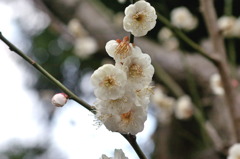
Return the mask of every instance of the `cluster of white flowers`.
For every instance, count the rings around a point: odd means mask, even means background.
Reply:
[[[149,55],[142,52],[140,48],[134,44],[129,42],[129,38],[127,36],[120,40],[110,40],[105,47],[106,51],[115,61],[115,65],[111,64],[106,64],[95,70],[91,77],[91,82],[94,87],[94,93],[97,98],[95,103],[96,111],[96,117],[104,124],[107,129],[114,132],[119,132],[123,134],[130,134],[134,135],[143,130],[145,122],[147,118],[147,110],[150,99],[151,91],[152,89],[150,85],[154,72],[154,68],[151,64],[151,59]],[[123,20],[124,28],[131,32],[135,36],[143,36],[156,25],[156,16],[155,9],[147,2],[143,1],[139,1],[126,8],[125,13],[126,15]]]
[[[195,16],[194,17],[191,13],[186,7],[180,7],[173,9],[170,15],[172,24],[177,27],[182,29],[188,31],[195,29],[198,24],[198,20]]]
[[[210,80],[210,87],[212,91],[215,95],[224,95],[225,92],[223,87],[221,78],[219,74],[218,73],[214,73],[216,74],[211,75]]]
[[[68,25],[68,29],[71,34],[75,37],[74,52],[78,57],[83,58],[87,58],[91,55],[97,51],[98,47],[97,43],[95,39],[88,35],[88,33],[81,24],[78,19],[73,19],[69,21]]]
[[[224,36],[228,38],[230,38],[235,37],[240,38],[240,18],[237,19],[236,17],[232,16],[223,16],[218,19],[218,26],[223,35]]]
[[[229,153],[227,159],[239,159],[240,157],[240,144],[238,143],[233,145],[232,145],[229,150]]]
[[[155,9],[149,3],[145,1],[139,1],[134,4],[129,5],[125,10],[125,16],[123,20],[123,25],[124,29],[128,32],[131,32],[134,36],[138,37],[146,35],[148,31],[149,31],[155,27],[157,17]]]
[[[142,53],[141,49],[133,44],[129,43],[128,37],[126,37],[122,40],[110,40],[106,45],[106,50],[109,56],[113,57],[115,61],[115,65],[110,64],[106,64],[95,70],[91,77],[91,81],[94,87],[95,87],[94,92],[97,98],[95,105],[97,110],[97,114],[96,115],[99,120],[101,120],[108,129],[115,132],[135,134],[143,130],[144,124],[147,117],[147,109],[151,92],[151,88],[150,85],[154,71],[154,69],[151,63],[151,59],[148,54]]]
[[[114,153],[114,157],[108,157],[105,155],[101,155],[103,156],[99,159],[127,159],[129,158],[125,156],[124,152],[120,149],[115,149]]]

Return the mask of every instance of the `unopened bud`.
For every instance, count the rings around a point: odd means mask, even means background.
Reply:
[[[68,99],[68,95],[64,93],[58,93],[53,96],[51,101],[54,106],[61,107],[65,105]]]

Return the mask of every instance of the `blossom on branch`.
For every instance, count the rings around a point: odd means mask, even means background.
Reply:
[[[188,31],[195,29],[198,24],[198,21],[196,17],[192,15],[190,11],[185,7],[180,7],[173,9],[170,16],[171,17],[171,21],[173,25],[177,27],[185,30]]]
[[[61,107],[65,105],[68,99],[68,95],[64,93],[58,93],[53,96],[51,101],[54,106]]]
[[[114,157],[108,157],[105,155],[101,155],[103,156],[99,159],[127,159],[129,158],[125,156],[124,152],[120,149],[115,149],[114,153]]]
[[[239,159],[240,157],[240,144],[238,143],[233,145],[232,145],[229,150],[229,154],[227,158],[228,159]]]
[[[134,36],[138,37],[146,35],[148,31],[149,31],[155,27],[157,17],[155,9],[147,2],[145,1],[139,1],[134,4],[129,5],[125,10],[125,16],[123,20],[123,25],[124,29],[128,32],[131,32]]]
[[[177,119],[184,120],[189,119],[193,114],[193,106],[191,100],[189,96],[186,95],[181,97],[177,100],[175,108],[175,116]]]
[[[223,86],[222,81],[220,75],[216,73],[216,74],[211,75],[210,80],[210,87],[212,91],[215,95],[224,95],[225,92]]]
[[[127,58],[134,54],[134,55],[138,55],[138,54],[142,53],[141,49],[138,47],[130,43],[129,42],[129,37],[127,36],[122,39],[124,40],[118,40],[120,39],[114,40],[110,40],[110,41],[106,43],[105,49],[109,56],[113,57],[115,61],[120,63],[121,62],[125,62]]]
[[[133,135],[136,135],[137,133],[142,131],[144,127],[144,122],[146,121],[147,117],[147,112],[146,107],[141,107],[133,105],[130,104],[129,107],[131,109],[127,109],[125,110],[129,110],[124,113],[117,113],[113,111],[112,112],[108,111],[103,107],[99,107],[101,108],[100,110],[98,106],[97,109],[97,118],[102,121],[106,128],[110,130],[110,131],[117,132],[124,134],[128,134],[129,133]]]
[[[106,64],[94,71],[93,75],[91,77],[91,82],[95,88],[94,92],[97,98],[104,100],[110,99],[114,99],[113,100],[121,97],[124,95],[125,91],[124,89],[127,81],[126,73],[121,70],[117,68],[113,65],[109,64]]]
[[[218,26],[224,37],[229,38],[236,37],[240,37],[240,19],[235,18],[237,17],[231,16],[223,16],[218,19]]]
[[[152,80],[154,69],[152,65],[151,64],[151,59],[149,55],[147,54],[140,54],[137,56],[133,56],[129,57],[123,65],[116,65],[120,68],[124,70],[124,72],[126,72],[128,80],[127,85],[129,86],[127,87],[131,87],[134,89],[139,89],[149,85]]]
[[[124,37],[124,40],[112,40],[107,43],[105,48],[108,54],[115,59],[115,65],[106,64],[101,67],[93,73],[91,77],[91,81],[95,88],[94,92],[97,98],[95,103],[96,111],[96,118],[102,122],[108,130],[125,134],[129,133],[134,135],[143,130],[145,122],[147,118],[147,111],[148,105],[150,101],[150,96],[152,93],[152,88],[150,85],[154,73],[154,69],[151,63],[151,59],[149,55],[142,52],[140,48],[136,46],[129,42],[128,37]]]

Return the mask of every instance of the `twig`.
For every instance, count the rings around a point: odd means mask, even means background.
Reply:
[[[225,15],[229,15],[228,16],[232,15],[232,10],[233,0],[225,0],[224,3],[224,11]]]
[[[139,157],[141,159],[147,159],[147,158],[144,153],[143,153],[141,149],[137,143],[136,140],[136,136],[135,135],[127,134],[121,134],[131,145],[132,146]]]
[[[181,88],[173,79],[160,65],[155,62],[154,61],[153,65],[155,69],[155,74],[164,84],[173,94],[176,97],[182,97],[180,96],[184,95],[184,91]]]
[[[204,57],[210,61],[215,64],[219,60],[218,56],[216,56],[212,54],[206,53],[198,44],[193,41],[181,31],[173,26],[168,19],[167,19],[163,16],[161,14],[157,13],[158,19],[159,20],[170,29],[174,32],[175,35],[181,39],[191,47],[194,49]]]
[[[210,136],[214,146],[217,151],[222,151],[224,147],[223,141],[216,130],[210,122],[206,122],[205,125],[207,131],[209,135]]]
[[[214,7],[213,0],[200,0],[200,4],[202,13],[205,20],[208,31],[213,45],[214,50],[216,54],[220,55],[221,59],[214,64],[217,66],[220,75],[222,79],[223,86],[225,90],[225,96],[227,104],[229,107],[227,108],[232,119],[232,123],[228,123],[232,125],[232,137],[234,141],[240,141],[240,137],[238,133],[237,124],[236,120],[235,119],[235,112],[234,108],[235,104],[235,95],[232,87],[230,83],[230,80],[228,66],[226,58],[226,54],[223,39],[219,31],[217,24],[217,18],[216,13]]]
[[[55,78],[42,67],[37,63],[25,54],[19,49],[4,37],[0,31],[0,39],[7,45],[8,45],[10,50],[16,53],[40,72],[47,78],[56,85],[64,92],[69,96],[69,98],[74,100],[93,113],[95,113],[95,108],[87,103],[81,99],[71,91],[67,88],[59,81]]]
[[[210,37],[215,51],[215,53],[221,54],[222,57],[226,59],[226,55],[223,38],[222,37],[219,31],[219,29],[217,23],[217,16],[214,7],[213,0],[200,0],[200,9],[203,15],[208,31]]]

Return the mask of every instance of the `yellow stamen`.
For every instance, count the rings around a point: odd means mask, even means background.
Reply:
[[[132,77],[138,77],[142,76],[143,72],[143,70],[141,66],[136,64],[132,64],[129,68],[129,75]]]
[[[121,120],[123,120],[123,121],[128,123],[129,121],[130,123],[132,113],[131,109],[129,112],[121,114]]]

